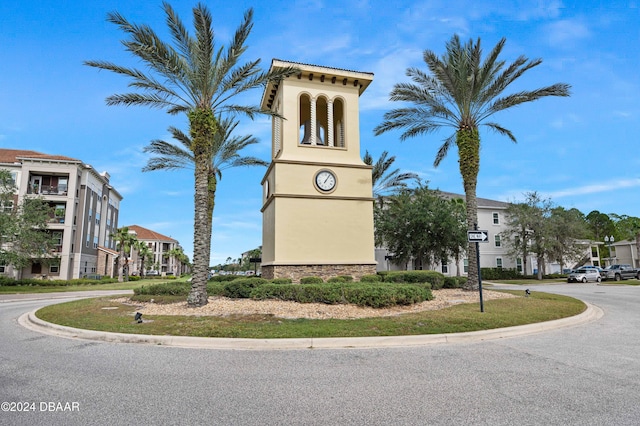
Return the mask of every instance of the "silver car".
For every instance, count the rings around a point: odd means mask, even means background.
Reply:
[[[598,269],[592,268],[581,268],[569,274],[567,282],[579,282],[586,283],[591,281],[596,282],[601,282],[601,278],[600,273]]]

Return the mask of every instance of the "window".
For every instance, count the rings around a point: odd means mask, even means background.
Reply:
[[[521,258],[517,258],[516,261],[516,268],[519,273],[522,273],[523,271],[523,263]]]
[[[464,259],[463,264],[463,271],[464,273],[468,273],[468,259]]]
[[[90,235],[88,234],[87,233],[85,245],[87,247],[89,247],[90,239]]]
[[[96,225],[100,225],[100,213],[98,212],[96,212],[96,218],[95,216]]]
[[[441,272],[444,274],[448,274],[449,270],[448,272],[448,265],[444,263],[442,265]]]
[[[53,273],[58,274],[59,272],[59,264],[51,264],[49,269],[50,273]]]
[[[496,257],[496,267],[498,268],[502,268],[503,266],[502,258],[498,257],[497,259]]]
[[[492,214],[493,218],[493,224],[495,225],[499,225],[500,223],[499,218],[499,214],[496,212],[495,212]]]
[[[98,247],[98,237],[96,236],[95,235],[93,243],[93,247],[94,249]]]
[[[0,263],[0,273],[5,273],[6,271],[6,265],[2,263]]]
[[[494,236],[495,243],[495,247],[501,247],[501,238],[499,234]]]

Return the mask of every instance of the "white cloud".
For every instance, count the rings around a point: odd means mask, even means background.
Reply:
[[[590,32],[587,26],[580,22],[573,20],[559,20],[545,26],[544,33],[549,44],[555,47],[563,47],[567,48],[573,46],[578,41],[590,37]]]
[[[634,179],[621,179],[608,181],[597,184],[593,184],[577,187],[558,190],[544,193],[544,197],[556,198],[597,193],[601,193],[613,190],[618,190],[622,188],[640,187],[640,178]]]

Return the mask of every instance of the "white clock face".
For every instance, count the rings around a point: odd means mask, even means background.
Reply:
[[[326,192],[330,191],[334,189],[336,185],[336,179],[335,175],[331,172],[327,170],[322,170],[316,174],[315,181],[317,187],[321,190]]]

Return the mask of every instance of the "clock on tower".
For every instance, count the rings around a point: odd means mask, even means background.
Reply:
[[[350,275],[356,278],[377,272],[374,251],[373,207],[371,167],[363,163],[360,153],[358,104],[360,96],[373,79],[373,74],[327,67],[289,62],[273,59],[271,68],[296,67],[299,72],[281,81],[267,85],[262,100],[262,108],[271,110],[278,115],[272,118],[272,161],[262,181],[264,197],[262,211],[263,217],[262,274],[265,278],[289,277],[296,283],[304,276],[320,276],[324,278],[341,275]]]

